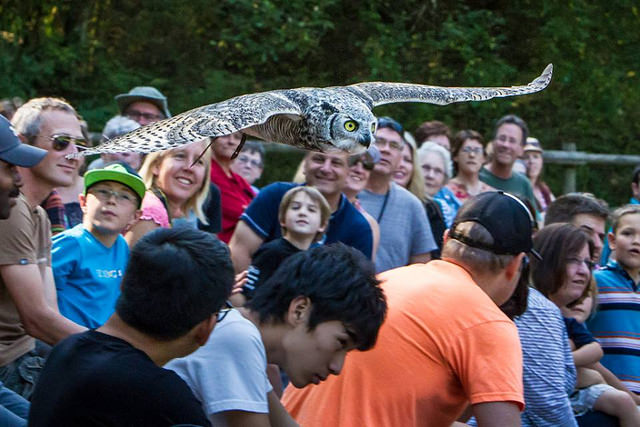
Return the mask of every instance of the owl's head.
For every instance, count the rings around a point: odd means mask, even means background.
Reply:
[[[376,118],[371,114],[367,117],[359,117],[352,115],[341,113],[335,113],[327,120],[329,140],[334,147],[353,153],[360,153],[366,150],[374,140],[374,135],[376,128]]]

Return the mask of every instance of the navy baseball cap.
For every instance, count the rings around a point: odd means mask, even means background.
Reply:
[[[501,191],[493,191],[482,193],[466,202],[459,210],[449,231],[449,237],[462,242],[469,246],[489,251],[498,255],[516,255],[522,252],[531,254],[537,258],[542,259],[540,255],[533,248],[532,234],[535,223],[530,211],[522,201],[514,195]],[[477,242],[466,236],[456,232],[456,225],[467,221],[478,222],[492,235],[494,242],[491,246],[481,242]]]
[[[21,143],[20,139],[8,120],[4,116],[0,116],[0,159],[10,164],[25,167],[32,167],[39,163],[46,155],[47,151],[30,145]]]

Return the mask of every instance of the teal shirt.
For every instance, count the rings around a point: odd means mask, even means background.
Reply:
[[[485,168],[482,168],[479,173],[479,177],[481,181],[495,188],[515,195],[530,202],[535,209],[536,201],[531,184],[528,178],[524,175],[517,172],[513,172],[511,177],[507,179],[503,179],[495,175]]]
[[[79,324],[92,329],[102,326],[115,310],[115,304],[120,292],[120,285],[129,257],[129,248],[123,237],[119,235],[114,244],[110,248],[106,247],[81,225],[75,227],[52,237],[52,268],[55,281],[59,309],[61,314],[67,318]]]

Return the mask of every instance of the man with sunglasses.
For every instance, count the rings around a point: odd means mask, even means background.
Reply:
[[[71,184],[79,166],[76,159],[66,159],[67,155],[77,152],[78,146],[85,144],[78,117],[73,107],[64,100],[55,98],[37,98],[29,101],[20,107],[12,118],[13,127],[23,143],[46,151],[44,158],[31,168],[18,168],[22,181],[21,193],[8,219],[0,221],[0,309],[0,378],[7,387],[27,397],[31,394],[44,360],[35,350],[35,338],[51,345],[69,335],[86,329],[59,315],[51,266],[51,249],[50,226],[46,213],[39,205],[55,187]]]
[[[378,222],[380,229],[380,240],[375,261],[378,272],[410,264],[429,261],[431,257],[430,252],[437,248],[425,210],[420,200],[404,188],[393,182],[393,174],[400,162],[404,145],[403,128],[397,121],[387,117],[380,117],[375,135],[375,144],[380,153],[380,159],[372,170],[366,187],[358,196],[361,206]]]
[[[200,404],[183,381],[173,372],[161,367],[172,359],[186,356],[206,343],[218,319],[227,313],[225,303],[235,279],[227,246],[209,232],[180,227],[171,229],[158,229],[143,236],[131,250],[131,256],[122,283],[114,314],[100,328],[71,336],[56,345],[50,353],[32,399],[29,426],[76,426],[99,425],[171,426],[180,425],[209,426]]]

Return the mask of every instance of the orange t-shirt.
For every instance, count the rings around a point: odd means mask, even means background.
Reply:
[[[521,348],[516,327],[475,283],[463,268],[447,261],[433,261],[426,264],[417,264],[388,271],[380,275],[389,306],[388,316],[381,328],[375,348],[366,352],[352,352],[348,354],[341,374],[317,386],[311,385],[301,389],[286,388],[283,404],[296,420],[305,427],[324,426],[448,426],[457,419],[468,404],[502,401],[513,402],[524,409]]]

